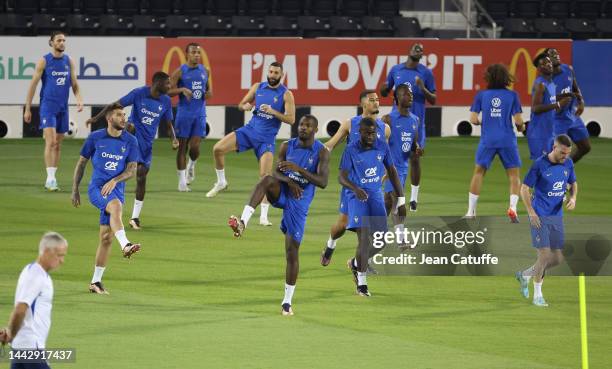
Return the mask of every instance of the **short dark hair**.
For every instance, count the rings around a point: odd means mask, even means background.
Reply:
[[[311,120],[314,124],[315,127],[318,127],[318,120],[314,115],[310,114],[305,114],[300,120],[307,119]]]
[[[363,117],[360,121],[359,123],[360,127],[374,127],[376,126],[376,122],[372,118],[368,117]]]
[[[397,94],[400,89],[404,89],[410,92],[412,92],[410,87],[406,84],[399,84],[395,89],[393,95],[394,100],[396,104],[397,105],[398,105]]]
[[[187,44],[185,48],[185,52],[187,53],[189,52],[189,48],[192,47],[199,47],[201,46],[197,43],[193,42],[188,44]]]
[[[549,57],[547,53],[547,52],[544,51],[536,56],[533,61],[533,64],[536,68],[539,67],[541,60]]]
[[[572,141],[570,137],[568,135],[564,134],[560,134],[555,137],[555,142],[562,145],[567,147],[571,147],[572,145]]]
[[[55,30],[51,32],[49,41],[50,45],[53,40],[54,42],[55,37],[59,35],[63,35],[66,36],[66,33],[63,31],[59,30]]]
[[[360,101],[367,97],[367,95],[374,93],[378,93],[374,90],[370,89],[366,89],[361,92],[359,96],[359,101]]]
[[[105,118],[108,119],[111,114],[112,116],[113,111],[117,110],[118,109],[123,110],[123,106],[120,103],[116,102],[112,104],[111,104],[105,115]]]
[[[486,89],[504,89],[508,87],[515,82],[514,76],[510,73],[508,69],[504,64],[496,63],[488,66],[485,73],[484,78],[488,85]]]
[[[166,73],[162,71],[157,71],[159,72],[155,72],[152,77],[152,83],[155,84],[159,82],[161,82],[167,79],[169,79],[169,75]]]
[[[278,62],[279,61],[275,61],[270,64],[270,67],[277,67],[281,69],[282,70],[283,70],[283,66],[282,63]]]

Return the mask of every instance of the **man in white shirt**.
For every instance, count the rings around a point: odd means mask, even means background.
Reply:
[[[48,232],[42,238],[39,245],[39,255],[36,261],[24,267],[19,278],[16,291],[14,309],[9,320],[8,327],[0,329],[0,344],[11,343],[12,350],[23,350],[44,349],[51,324],[51,315],[53,295],[53,283],[48,273],[63,264],[68,245],[66,239],[56,232]],[[13,362],[10,369],[33,368],[49,368],[45,362],[35,364],[24,364]]]

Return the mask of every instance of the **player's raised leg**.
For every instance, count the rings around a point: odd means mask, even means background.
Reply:
[[[260,168],[260,178],[267,176],[272,174],[273,158],[273,152],[268,151],[261,155],[259,160]],[[259,224],[265,226],[271,226],[272,224],[268,218],[268,212],[270,207],[270,203],[265,196],[261,204],[261,210]]]
[[[242,214],[239,218],[233,215],[229,218],[228,225],[232,228],[235,237],[241,237],[245,229],[248,225],[248,223],[254,213],[256,208],[262,201],[266,197],[272,201],[276,201],[279,197],[281,189],[281,185],[279,180],[270,175],[267,175],[261,179],[255,187],[253,191],[248,204],[244,208]]]

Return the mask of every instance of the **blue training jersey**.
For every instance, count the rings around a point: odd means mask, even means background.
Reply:
[[[287,150],[285,159],[312,173],[317,173],[319,161],[319,154],[324,145],[319,140],[315,140],[312,146],[306,147],[301,146],[299,138],[293,138],[287,142]],[[304,210],[307,210],[314,197],[316,186],[311,183],[297,172],[291,171],[286,171],[284,174],[299,184],[304,190],[301,198],[298,202]]]
[[[558,74],[553,74],[552,80],[555,86],[555,91],[556,95],[568,93],[572,93],[573,89],[573,84],[574,76],[573,72],[567,64],[561,64],[561,72]],[[576,105],[576,100],[577,99],[573,98],[571,103],[562,108],[559,112],[555,112],[554,115],[555,120],[568,120],[574,121],[575,117],[574,113]]]
[[[40,92],[40,102],[41,110],[53,112],[59,112],[66,111],[68,107],[69,90],[71,87],[71,67],[69,58],[65,53],[61,58],[56,58],[50,53],[44,55],[45,63],[45,67],[41,76],[42,86]]]
[[[92,161],[93,171],[89,185],[90,188],[101,188],[106,182],[122,173],[130,162],[137,162],[139,159],[139,149],[136,137],[124,130],[119,137],[114,137],[109,135],[106,128],[91,132],[82,147],[80,155]],[[119,182],[115,187],[122,193],[124,192],[125,182]]]
[[[506,89],[489,89],[478,92],[469,111],[477,113],[482,112],[480,143],[487,148],[502,148],[513,147],[517,145],[517,141],[512,121],[512,116],[522,112],[521,104],[517,92]]]
[[[391,134],[389,140],[389,145],[394,164],[397,169],[407,169],[409,166],[409,161],[412,146],[415,141],[418,130],[419,119],[415,114],[408,112],[408,115],[401,115],[399,111],[396,110],[389,113]]]
[[[132,90],[126,95],[119,99],[119,103],[124,107],[132,105],[132,110],[129,121],[135,125],[136,131],[136,137],[140,145],[151,145],[155,137],[159,125],[162,119],[172,121],[173,117],[171,102],[170,97],[165,94],[156,99],[151,96],[151,88],[147,86],[143,86]]]
[[[548,216],[563,216],[563,200],[566,190],[567,184],[573,184],[576,180],[573,161],[569,158],[563,163],[551,163],[546,154],[536,160],[525,177],[523,183],[533,189],[532,200],[532,205],[536,213],[539,217]]]
[[[553,137],[553,122],[555,111],[552,110],[547,112],[537,114],[532,111],[530,117],[527,133],[527,137],[531,138],[545,139]],[[536,95],[535,94],[536,87],[542,84],[544,85],[543,100],[538,104],[552,104],[556,103],[555,85],[552,80],[548,80],[542,76],[538,76],[534,82],[532,89],[532,96]]]
[[[189,99],[181,93],[179,96],[179,102],[177,108],[177,113],[186,114],[196,116],[205,115],[206,100],[205,99],[206,88],[208,80],[208,73],[202,64],[198,64],[195,68],[190,68],[186,63],[181,66],[181,77],[178,82],[178,87],[186,87],[192,91],[192,97]]]
[[[361,137],[359,131],[360,126],[360,122],[363,117],[362,115],[358,115],[351,118],[350,123],[349,134],[347,137],[347,145],[353,142],[359,141]],[[377,118],[376,120],[377,128],[377,138],[379,139],[386,140],[385,131],[386,124],[382,120]]]
[[[255,106],[251,120],[245,126],[252,130],[259,141],[267,143],[273,143],[280,128],[282,122],[277,118],[270,114],[265,113],[260,110],[261,104],[268,104],[275,110],[284,114],[285,110],[284,94],[288,90],[285,85],[280,84],[275,88],[270,87],[267,82],[261,82],[256,90],[255,99]]]
[[[388,144],[383,140],[377,139],[371,149],[363,149],[360,140],[347,145],[341,158],[340,169],[348,172],[349,176],[349,180],[362,189],[369,193],[382,193],[382,179],[385,172],[385,166],[393,166],[393,161]]]
[[[394,89],[401,84],[406,84],[411,90],[413,94],[413,102],[410,111],[418,117],[421,122],[425,122],[425,107],[426,101],[424,93],[421,90],[416,83],[416,76],[423,80],[425,86],[430,92],[434,93],[436,92],[435,81],[433,74],[429,68],[419,63],[416,68],[408,68],[405,63],[395,65],[391,68],[387,77],[387,86]],[[392,111],[398,110],[394,102]]]

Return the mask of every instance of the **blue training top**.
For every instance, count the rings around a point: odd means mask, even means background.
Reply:
[[[502,148],[513,147],[517,145],[517,141],[513,126],[512,119],[513,115],[522,112],[521,105],[518,94],[514,91],[506,89],[487,89],[479,92],[476,96],[470,110],[472,112],[478,113],[482,112],[482,119],[480,143],[487,148]]]
[[[245,127],[247,127],[253,131],[255,136],[259,141],[267,143],[273,143],[280,128],[282,122],[277,118],[270,114],[265,113],[260,110],[261,104],[268,104],[275,110],[284,114],[285,110],[284,94],[288,90],[285,85],[280,84],[275,88],[270,87],[267,82],[261,82],[256,90],[255,99],[255,106],[252,117]]]
[[[41,110],[54,113],[66,111],[68,107],[69,90],[71,87],[71,67],[69,58],[65,53],[61,58],[56,58],[50,53],[44,55],[46,65],[41,77],[42,85],[40,92],[40,105]]]
[[[206,102],[205,98],[206,88],[208,80],[208,73],[202,64],[198,64],[195,68],[190,68],[186,63],[181,66],[181,77],[178,82],[178,87],[186,87],[192,91],[192,95],[190,99],[182,94],[179,95],[179,102],[177,108],[177,114],[186,114],[192,116],[199,116],[205,113]]]
[[[301,146],[299,138],[294,138],[286,142],[287,144],[286,161],[292,162],[310,172],[316,174],[317,172],[319,161],[319,154],[324,145],[319,140],[315,140],[312,146],[306,147]],[[303,210],[307,210],[314,197],[316,186],[311,183],[297,172],[291,171],[286,171],[284,174],[299,184],[304,189],[301,199],[297,200]]]

